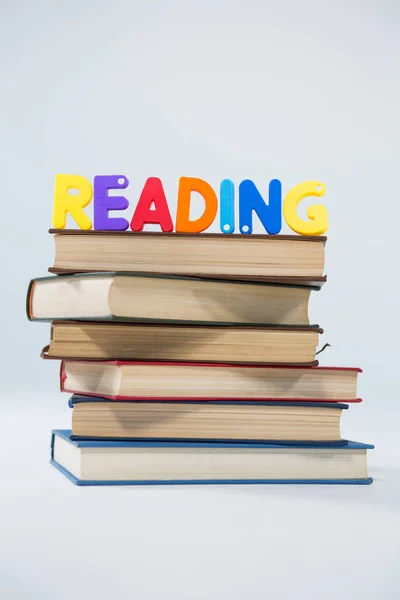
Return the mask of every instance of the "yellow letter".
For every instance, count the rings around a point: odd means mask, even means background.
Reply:
[[[64,229],[66,225],[66,221],[67,213],[70,213],[73,218],[81,229],[88,230],[92,228],[92,224],[89,218],[82,209],[90,203],[92,196],[92,187],[89,181],[85,178],[79,175],[69,175],[57,174],[55,180],[55,186],[53,212],[53,227],[59,229]],[[78,189],[79,193],[75,195],[68,194],[70,189]]]
[[[306,221],[297,215],[297,207],[301,200],[306,197],[313,196],[322,197],[325,193],[326,189],[322,183],[315,181],[309,181],[297,185],[289,191],[284,200],[283,207],[283,211],[284,217],[287,223],[292,230],[302,235],[317,236],[322,234],[328,230],[328,214],[325,206],[321,205],[312,205],[307,210],[307,214],[311,222]]]

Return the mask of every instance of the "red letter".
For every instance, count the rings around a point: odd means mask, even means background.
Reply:
[[[142,231],[145,224],[159,224],[163,232],[173,232],[173,225],[167,202],[161,180],[155,176],[147,179],[141,194],[130,224],[132,230],[138,232]],[[149,209],[154,201],[155,210]]]

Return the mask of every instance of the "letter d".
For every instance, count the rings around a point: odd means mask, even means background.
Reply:
[[[212,187],[204,180],[196,178],[182,177],[179,182],[177,210],[176,217],[176,231],[183,233],[198,233],[208,228],[213,222],[216,216],[218,208],[218,201],[215,193]],[[203,196],[205,203],[205,208],[202,216],[196,220],[190,222],[190,203],[192,190],[197,192]]]

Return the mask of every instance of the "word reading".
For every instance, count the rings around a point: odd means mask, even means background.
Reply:
[[[84,176],[58,174],[55,179],[55,187],[53,213],[53,226],[58,229],[65,229],[68,212],[82,230],[92,230],[92,222],[83,209],[93,200],[94,229],[98,231],[124,231],[130,227],[133,232],[140,232],[148,224],[158,224],[163,232],[173,232],[174,225],[161,179],[152,176],[146,180],[130,222],[125,217],[111,217],[109,212],[125,210],[129,207],[129,200],[123,195],[109,195],[109,190],[125,190],[130,183],[125,175],[98,175],[94,177],[93,186]],[[328,215],[324,205],[311,205],[307,210],[308,221],[299,217],[297,208],[301,200],[311,196],[322,197],[325,192],[325,186],[317,181],[309,181],[298,184],[289,191],[282,202],[282,185],[279,179],[272,179],[269,184],[268,203],[262,197],[253,181],[246,179],[238,185],[239,228],[240,234],[251,234],[253,230],[253,212],[257,215],[268,234],[277,235],[282,229],[282,215],[287,224],[292,230],[301,235],[316,236],[323,234],[328,228]],[[175,231],[182,233],[200,233],[209,228],[214,222],[219,209],[220,230],[225,234],[232,234],[235,230],[235,186],[233,180],[225,179],[220,183],[219,200],[213,188],[205,180],[192,177],[181,177],[178,184],[177,205],[175,217]],[[190,220],[191,192],[196,192],[204,198],[204,213],[195,220]],[[78,192],[72,195],[71,190]]]

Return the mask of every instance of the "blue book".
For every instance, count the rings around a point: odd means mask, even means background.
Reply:
[[[339,403],[320,403],[301,401],[261,401],[213,400],[205,401],[160,400],[126,400],[120,401],[77,395],[73,395],[69,401],[69,406],[73,409],[72,424],[72,438],[86,440],[90,439],[152,441],[245,442],[291,443],[322,444],[347,444],[346,440],[341,440],[340,429],[341,412],[348,409],[348,405]]]
[[[51,441],[51,463],[74,483],[78,485],[109,485],[234,484],[370,484],[373,480],[368,477],[366,455],[368,449],[374,449],[372,445],[348,441],[341,445],[326,445],[271,443],[146,441],[72,440],[70,430],[53,430]]]

